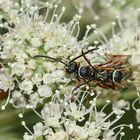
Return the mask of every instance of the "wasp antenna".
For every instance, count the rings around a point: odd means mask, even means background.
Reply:
[[[84,54],[85,55],[93,51],[98,49],[98,47],[91,49],[85,52],[83,52]],[[71,62],[83,56],[83,54],[80,55],[76,57],[69,62]]]
[[[92,68],[95,72],[99,73],[96,69],[90,62],[86,57],[84,52],[83,51],[82,49],[82,55],[86,61]]]
[[[42,57],[47,58],[51,60],[59,62],[65,65],[66,67],[67,64],[59,59],[58,58],[54,58],[49,56],[43,55],[35,55],[34,58],[38,57]]]

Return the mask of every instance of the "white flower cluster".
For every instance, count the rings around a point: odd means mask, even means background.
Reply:
[[[124,127],[128,127],[133,130],[133,125],[131,124],[129,125],[123,124],[113,127],[114,124],[124,115],[125,111],[124,112],[125,109],[129,110],[130,106],[128,101],[121,100],[113,105],[113,110],[109,114],[105,113],[106,108],[110,103],[109,99],[99,112],[97,109],[96,106],[97,99],[97,96],[91,100],[88,109],[84,104],[84,99],[88,96],[84,94],[83,97],[81,97],[80,101],[76,100],[67,102],[63,100],[59,100],[59,98],[56,99],[55,102],[51,102],[43,107],[40,117],[44,120],[43,121],[38,123],[33,127],[34,131],[33,133],[29,130],[24,121],[23,120],[22,124],[27,130],[29,132],[24,134],[24,140],[29,140],[37,139],[43,137],[48,140],[70,140],[68,139],[77,140],[100,140],[102,136],[102,140],[115,140],[119,137],[121,138],[120,139],[124,136],[124,132],[122,132],[124,128]],[[112,121],[111,118],[114,117]],[[78,104],[76,103],[79,102]]]
[[[131,57],[128,61],[132,68],[137,67],[133,73],[134,82],[130,80],[127,81],[137,86],[138,98],[133,102],[132,106],[136,113],[136,117],[138,124],[140,121],[140,109],[135,107],[135,105],[140,103],[139,88],[140,80],[137,76],[139,73],[140,68],[139,55],[140,51],[139,46],[140,42],[139,31],[140,26],[138,21],[139,15],[139,10],[130,9],[130,13],[134,18],[134,23],[124,14],[116,18],[117,22],[112,23],[112,30],[113,36],[109,41],[105,36],[100,29],[97,28],[95,24],[88,25],[82,40],[78,41],[78,37],[80,32],[80,26],[79,21],[82,17],[76,14],[70,22],[60,22],[65,11],[65,7],[58,8],[58,6],[52,4],[62,2],[54,0],[49,5],[48,1],[42,8],[37,8],[43,4],[37,1],[23,0],[21,2],[14,0],[5,2],[1,0],[0,3],[4,13],[4,18],[14,24],[14,27],[10,27],[8,24],[4,25],[8,30],[8,32],[0,37],[0,91],[4,92],[8,95],[6,103],[2,107],[3,111],[8,103],[10,103],[16,108],[31,109],[43,120],[35,124],[32,131],[27,127],[25,121],[22,121],[22,125],[27,129],[28,133],[26,132],[24,136],[24,140],[40,140],[44,139],[49,140],[112,140],[122,139],[125,134],[123,131],[124,127],[134,128],[132,124],[128,125],[125,124],[115,125],[121,119],[125,112],[125,110],[130,110],[130,103],[121,99],[115,100],[112,104],[109,114],[106,110],[111,101],[106,99],[106,104],[100,109],[97,108],[97,103],[101,95],[98,89],[102,89],[102,87],[95,87],[95,92],[87,90],[83,91],[79,89],[76,94],[71,94],[76,85],[76,75],[66,73],[66,64],[68,64],[70,60],[80,55],[82,56],[75,61],[80,63],[80,65],[89,65],[81,54],[81,50],[88,50],[99,45],[97,50],[86,55],[90,62],[94,64],[105,62],[106,58],[105,53],[124,55],[131,55]],[[82,13],[84,6],[92,10],[92,6],[96,2],[93,0],[82,0],[79,4],[80,6],[79,13]],[[114,2],[111,0],[105,6],[105,0],[99,2],[104,8],[109,7]],[[94,39],[91,45],[88,39],[89,35],[94,36]],[[120,32],[115,34],[115,28],[118,24],[121,30]],[[40,103],[43,107],[40,114],[37,109]],[[125,1],[116,0],[119,4],[124,5]],[[96,20],[100,17],[91,11]],[[23,118],[22,112],[18,117]],[[5,18],[7,13],[9,17]],[[41,56],[47,56],[46,58]],[[15,11],[10,11],[11,9]]]

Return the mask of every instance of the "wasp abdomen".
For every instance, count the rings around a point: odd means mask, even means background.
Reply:
[[[120,83],[123,77],[123,75],[121,71],[117,70],[116,69],[113,73],[112,78],[113,82],[116,83]]]

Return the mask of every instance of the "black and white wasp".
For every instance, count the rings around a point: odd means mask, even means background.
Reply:
[[[38,55],[34,56],[34,58],[43,57],[48,59],[52,61],[58,62],[64,65],[64,70],[69,74],[73,74],[78,82],[78,85],[73,89],[72,93],[77,89],[86,84],[88,85],[92,82],[96,84],[96,85],[106,89],[111,89],[115,90],[121,87],[121,88],[125,86],[122,83],[122,81],[126,80],[130,75],[131,71],[130,70],[125,68],[124,66],[127,61],[130,57],[129,55],[115,55],[107,54],[108,60],[107,62],[95,65],[92,65],[91,63],[86,56],[86,54],[87,54],[98,49],[98,47],[97,47],[95,48],[94,48],[85,52],[82,50],[80,55],[71,60],[67,63],[58,58],[54,58],[50,56],[44,55]],[[87,65],[83,65],[81,66],[79,62],[76,62],[77,59],[81,57],[83,57],[87,63]]]

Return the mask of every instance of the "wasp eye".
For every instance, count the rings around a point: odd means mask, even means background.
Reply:
[[[77,69],[78,71],[78,66],[76,62],[71,62],[67,65],[66,70],[68,73],[72,73],[76,71]]]

